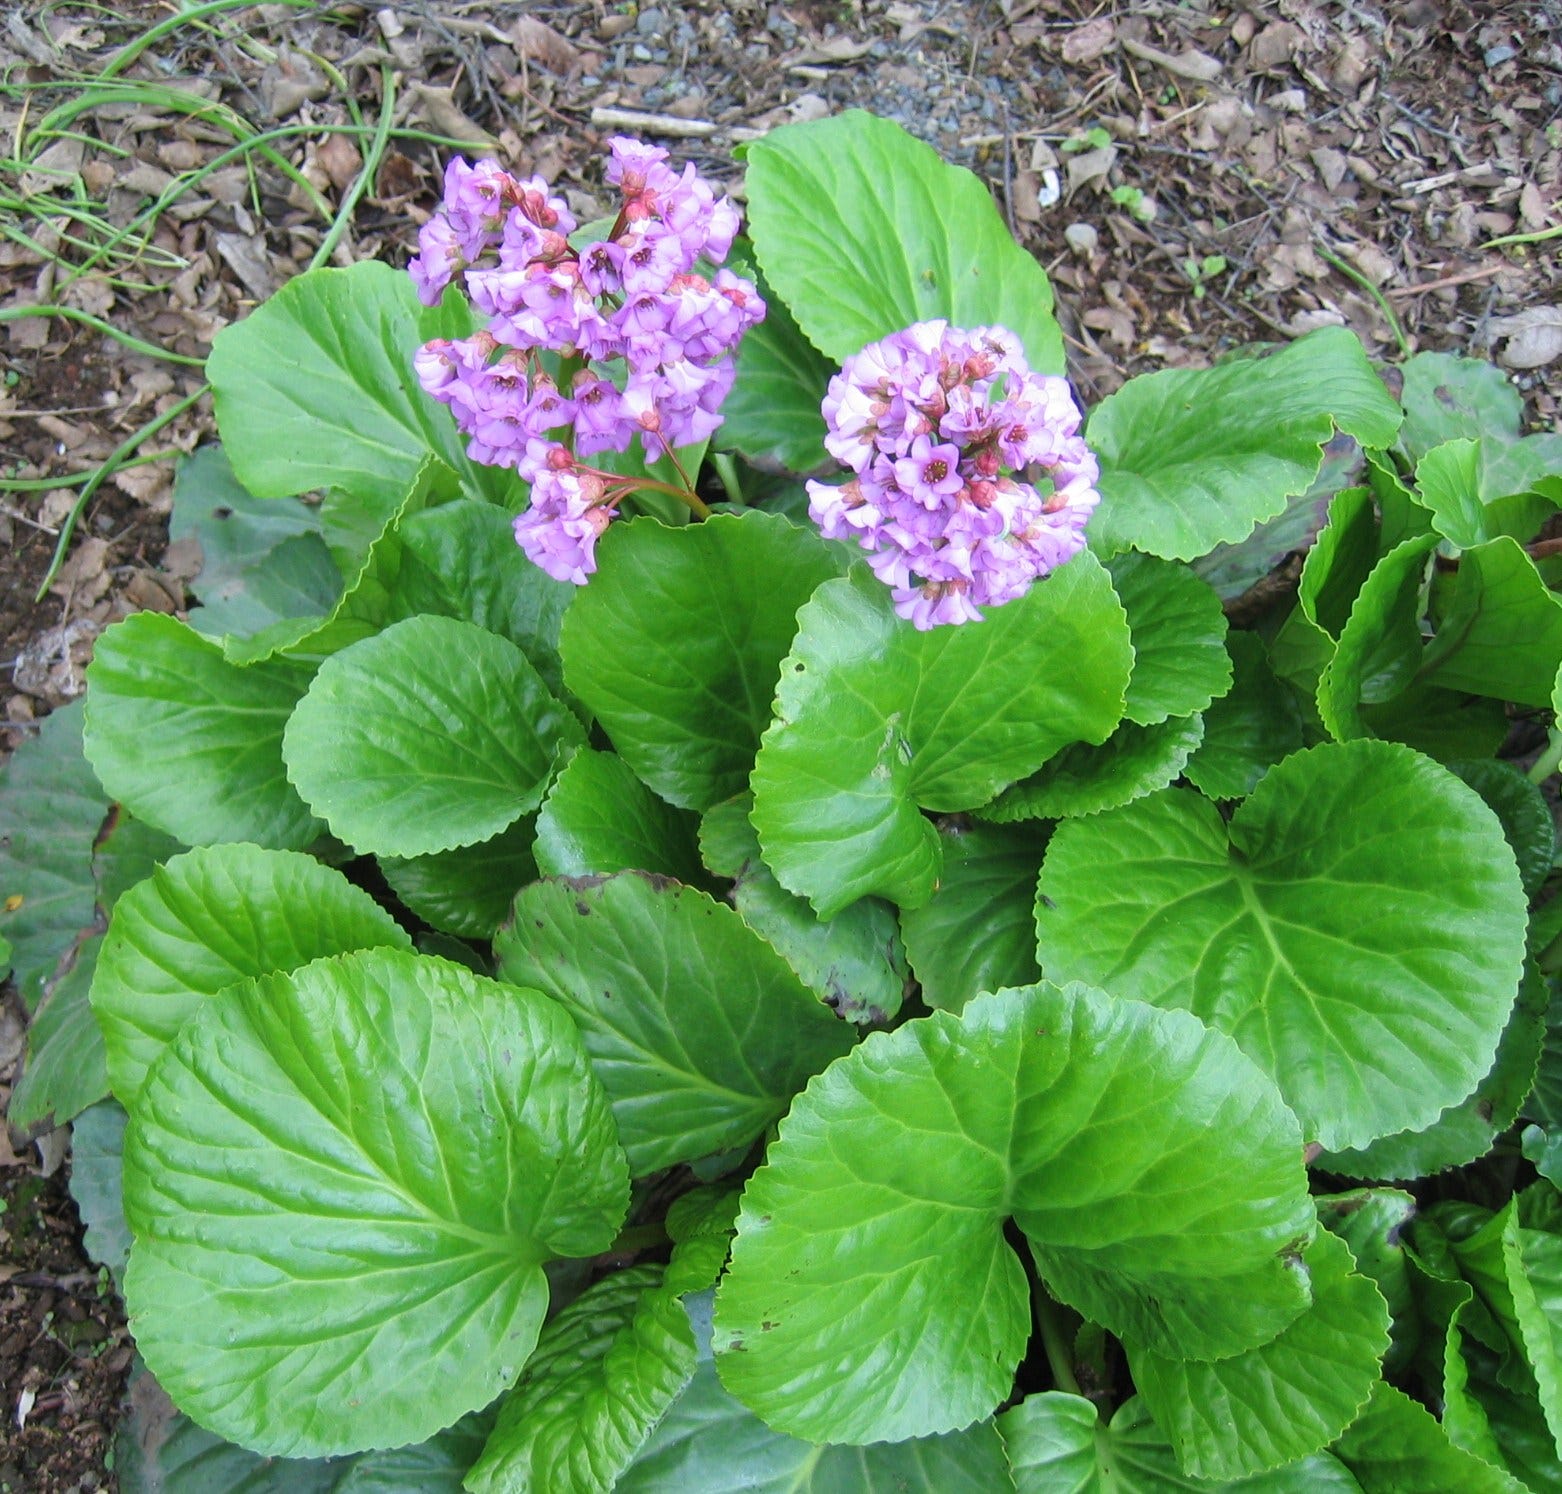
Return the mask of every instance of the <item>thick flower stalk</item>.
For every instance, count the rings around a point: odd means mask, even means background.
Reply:
[[[435,305],[456,276],[488,324],[471,338],[433,340],[417,353],[414,367],[425,391],[451,408],[474,462],[514,468],[532,487],[532,506],[516,520],[516,537],[529,556],[552,575],[580,584],[595,569],[594,544],[626,494],[640,487],[667,488],[703,511],[692,491],[604,472],[579,460],[596,452],[624,452],[638,436],[648,462],[709,437],[721,422],[720,406],[734,379],[734,351],[744,332],[764,318],[765,306],[752,283],[722,268],[708,279],[695,266],[724,261],[738,226],[738,214],[687,165],[680,176],[659,147],[615,137],[606,176],[622,196],[618,215],[606,238],[577,250],[567,239],[578,225],[566,205],[539,176],[520,181],[490,161],[449,163],[441,208],[419,234],[419,252],[408,267],[424,304]]]
[[[1030,371],[1017,338],[1001,326],[961,331],[940,320],[920,323],[869,346],[847,360],[823,402],[827,450],[855,475],[843,485],[809,482],[810,514],[827,537],[857,541],[878,577],[892,588],[896,612],[922,629],[981,619],[980,606],[1011,602],[1084,547],[1084,524],[1097,503],[1098,464],[1079,434],[1082,416],[1064,379]]]

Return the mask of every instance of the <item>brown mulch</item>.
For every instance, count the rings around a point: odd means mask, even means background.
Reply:
[[[214,117],[125,102],[97,109],[70,125],[101,144],[56,139],[20,178],[26,210],[0,209],[0,306],[64,302],[170,351],[202,357],[218,331],[308,264],[359,169],[364,139],[330,130],[379,113],[382,68],[396,77],[396,123],[462,140],[559,182],[584,218],[594,215],[602,141],[617,132],[649,134],[739,192],[732,147],[782,123],[860,105],[895,119],[986,179],[1017,235],[1052,273],[1080,391],[1095,401],[1140,371],[1207,364],[1233,346],[1348,324],[1384,362],[1426,347],[1494,357],[1523,392],[1535,428],[1555,429],[1562,391],[1559,240],[1490,246],[1491,239],[1539,234],[1558,223],[1562,176],[1562,0],[1206,3],[925,0],[703,0],[618,6],[549,0],[530,5],[252,6],[171,31],[122,73],[178,88],[261,128],[309,127],[275,144],[312,190],[263,161],[229,163],[169,205],[133,259],[104,261],[74,277],[93,232],[65,216],[70,202],[91,202],[117,228],[234,140]],[[63,1167],[44,1177],[38,1147],[18,1141],[16,1157],[0,1144],[0,1484],[44,1493],[109,1485],[103,1457],[127,1358],[122,1323],[81,1252]],[[184,576],[162,567],[173,457],[122,471],[92,498],[46,600],[32,601],[79,490],[0,491],[0,751],[21,739],[32,720],[79,694],[93,638],[129,610],[179,607]],[[91,470],[130,433],[198,386],[199,372],[128,350],[71,321],[28,319],[0,323],[0,479],[57,479]],[[28,0],[0,28],[0,131],[13,142],[172,5],[77,6]],[[401,259],[434,201],[446,148],[407,139],[393,144],[332,260]],[[187,452],[213,430],[204,401],[153,439],[150,451]],[[15,1052],[0,1041],[0,1102]]]

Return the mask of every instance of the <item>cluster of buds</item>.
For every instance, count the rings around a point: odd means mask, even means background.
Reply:
[[[616,137],[605,177],[620,191],[622,205],[607,237],[577,250],[568,241],[576,220],[540,177],[519,181],[492,162],[450,162],[441,209],[423,228],[409,269],[423,303],[434,305],[457,274],[487,326],[469,339],[430,341],[414,357],[416,373],[426,392],[451,408],[474,462],[513,468],[532,485],[532,508],[516,521],[517,538],[533,559],[555,576],[581,583],[594,568],[593,547],[626,490],[624,481],[578,460],[597,452],[624,452],[638,435],[648,462],[712,435],[735,373],[733,351],[746,330],[764,318],[765,306],[751,283],[723,268],[707,279],[694,266],[724,261],[738,226],[738,213],[687,165],[681,175],[668,166],[664,149]]]
[[[862,349],[831,382],[823,407],[827,450],[855,475],[841,486],[809,482],[810,514],[828,538],[857,540],[877,576],[892,588],[897,613],[920,629],[980,619],[979,606],[1011,602],[1084,547],[1084,524],[1097,503],[1098,465],[1079,434],[1082,417],[1065,379],[1032,373],[1016,336],[1001,327],[957,330],[941,320],[920,323]]]

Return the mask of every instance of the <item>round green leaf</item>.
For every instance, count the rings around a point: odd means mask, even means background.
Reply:
[[[1046,839],[1040,826],[944,825],[940,830],[943,852],[943,871],[937,891],[922,908],[902,912],[901,926],[910,962],[928,1006],[958,1012],[977,994],[1032,983],[1042,974],[1034,959],[1034,893]]]
[[[800,614],[797,641],[781,669],[775,724],[766,733],[753,773],[754,819],[768,865],[785,888],[809,899],[824,918],[871,892],[913,908],[931,896],[940,869],[937,833],[918,808],[947,812],[979,807],[1073,741],[1103,742],[1118,723],[1132,659],[1126,617],[1101,564],[1084,552],[1010,605],[994,608],[983,622],[919,632],[894,614],[888,590],[864,570],[823,586]]]
[[[1471,1163],[1486,1155],[1495,1137],[1511,1125],[1534,1085],[1545,1036],[1549,991],[1538,971],[1530,964],[1489,1072],[1463,1100],[1445,1108],[1428,1128],[1382,1136],[1365,1147],[1322,1153],[1316,1165],[1344,1176],[1380,1180],[1412,1180]]]
[[[1354,1272],[1355,1262],[1345,1242],[1322,1230],[1305,1252],[1313,1293],[1312,1305],[1270,1343],[1213,1363],[1178,1359],[1127,1346],[1134,1383],[1159,1426],[1167,1433],[1183,1470],[1203,1479],[1229,1479],[1272,1470],[1322,1449],[1355,1420],[1381,1376],[1381,1362],[1389,1342],[1387,1306],[1373,1281]]]
[[[536,825],[532,816],[524,816],[494,837],[475,844],[412,858],[381,857],[378,862],[393,892],[412,912],[438,930],[467,939],[490,940],[507,917],[516,891],[538,875],[533,849]]]
[[[1187,1008],[1228,1033],[1272,1076],[1311,1138],[1335,1149],[1426,1124],[1469,1092],[1491,1065],[1521,974],[1526,910],[1516,868],[1496,819],[1474,793],[1431,761],[1397,744],[1363,740],[1297,753],[1270,771],[1226,826],[1214,805],[1194,794],[1168,790],[1105,815],[1062,823],[1050,844],[1041,879],[1037,916],[1041,965],[1053,978],[1095,981],[1167,1008]]]
[[[142,611],[113,626],[99,638],[88,670],[84,750],[105,790],[139,818],[190,845],[242,840],[279,849],[301,848],[316,839],[322,828],[287,780],[282,751],[284,728],[310,681],[311,667],[277,660],[242,669],[225,661],[221,647],[170,616]]]
[[[1183,1475],[1170,1443],[1152,1419],[1143,1398],[1136,1396],[1121,1405],[1106,1424],[1093,1401],[1057,1390],[1032,1395],[997,1418],[1019,1494],[1166,1494],[1184,1489],[1192,1494],[1361,1494],[1357,1484],[1335,1459],[1324,1452],[1259,1478],[1212,1484]]]
[[[617,1272],[590,1287],[546,1326],[520,1383],[502,1403],[493,1433],[464,1481],[469,1494],[547,1494],[568,1489],[573,1494],[606,1494],[693,1374],[696,1358],[695,1338],[680,1295],[663,1288],[663,1268],[652,1265]]]
[[[1511,763],[1487,759],[1454,761],[1448,764],[1449,769],[1478,793],[1497,816],[1515,856],[1526,893],[1532,898],[1538,894],[1551,870],[1557,852],[1557,833],[1551,810],[1539,787]]]
[[[541,996],[488,982],[444,961],[377,948],[318,961],[295,972],[259,978],[200,1008],[149,1074],[125,1140],[125,1211],[135,1238],[124,1288],[138,1344],[152,1370],[181,1408],[219,1434],[271,1455],[318,1455],[421,1440],[508,1387],[532,1350],[548,1304],[544,1260],[596,1254],[609,1246],[628,1206],[627,1174],[606,1101],[565,1012]]]
[[[567,684],[603,725],[623,759],[645,783],[673,805],[701,810],[745,788],[760,736],[768,722],[778,669],[796,631],[796,612],[820,583],[838,573],[837,557],[818,534],[756,509],[674,529],[648,518],[613,526],[599,543],[599,570],[565,615],[560,642]]]
[[[1148,727],[1125,720],[1099,747],[1080,743],[1065,749],[1030,777],[1004,791],[993,802],[977,811],[980,818],[1004,824],[1015,820],[1058,819],[1095,814],[1117,807],[1166,787],[1177,778],[1203,738],[1204,726],[1201,715],[1169,719]]]
[[[197,849],[174,858],[124,895],[116,906],[91,988],[91,1003],[108,1049],[108,1078],[116,1095],[128,1108],[134,1101],[151,1066],[194,1011],[219,992],[246,978],[295,969],[320,957],[381,945],[410,949],[411,939],[368,895],[336,871],[305,855],[234,844]]]
[[[1000,1439],[990,1421],[952,1435],[920,1437],[864,1447],[818,1446],[771,1430],[724,1389],[708,1356],[697,1366],[693,1378],[615,1488],[617,1494],[663,1494],[680,1488],[694,1494],[958,1494],[962,1491],[1002,1494],[1013,1489]]]
[[[686,882],[703,880],[693,819],[654,796],[618,756],[582,748],[574,754],[557,777],[537,818],[536,853],[539,871],[548,876],[586,876],[635,869],[672,876]]]
[[[702,819],[699,836],[703,855],[713,874],[733,880],[728,897],[744,922],[772,945],[806,984],[847,1020],[883,1023],[895,1017],[904,999],[908,973],[894,908],[877,897],[860,899],[829,920],[819,919],[806,901],[782,889],[762,860],[758,838],[751,821],[752,798],[745,793],[710,809]]]
[[[578,720],[550,693],[520,648],[473,624],[430,615],[405,620],[328,658],[288,724],[283,746],[290,778],[337,835],[357,850],[406,857],[424,855],[488,840],[539,804],[556,759],[584,739]]]
[[[1214,800],[1246,798],[1268,769],[1302,746],[1302,720],[1293,695],[1274,677],[1261,640],[1250,632],[1232,632],[1226,639],[1233,663],[1234,681],[1230,693],[1214,702],[1203,714],[1204,738],[1182,769],[1185,777],[1206,796]]]
[[[473,463],[448,411],[424,394],[410,372],[410,358],[420,344],[432,338],[466,336],[472,330],[470,314],[453,294],[448,308],[422,308],[408,275],[381,262],[365,261],[344,269],[321,268],[293,278],[248,317],[225,328],[215,340],[206,368],[224,446],[239,481],[255,496],[269,499],[333,487],[371,504],[406,489],[430,450],[473,491],[501,502],[516,487],[512,473]]]
[[[1323,448],[1338,427],[1369,447],[1386,447],[1393,439],[1402,417],[1352,332],[1326,327],[1266,355],[1235,358],[1204,370],[1169,370],[1135,378],[1096,407],[1088,423],[1087,439],[1101,461],[1101,505],[1092,523],[1092,545],[1103,554],[1131,548],[1173,559],[1193,559],[1218,544],[1241,540],[1260,522],[1281,514],[1290,496],[1307,491],[1322,463]]]
[[[1144,727],[1197,713],[1231,689],[1232,665],[1224,646],[1227,626],[1217,593],[1185,566],[1144,554],[1128,553],[1114,558],[1107,567],[1128,618],[1136,659],[1126,695],[1125,717]]]
[[[1387,1383],[1376,1386],[1365,1412],[1330,1449],[1355,1478],[1365,1494],[1524,1494],[1525,1485],[1453,1444],[1439,1422],[1417,1402]]]
[[[9,941],[15,983],[27,1008],[36,1007],[63,954],[95,918],[93,847],[110,807],[82,751],[82,706],[73,703],[53,712],[0,769],[0,935]]]
[[[699,891],[630,871],[610,877],[543,881],[521,890],[512,919],[495,941],[502,978],[546,992],[570,1011],[612,1102],[622,1140],[636,1176],[751,1142],[780,1115],[808,1078],[850,1047],[856,1036],[730,908]]]
[[[1053,1294],[1112,1331],[1190,1352],[1235,1353],[1273,1336],[1306,1305],[1305,1278],[1287,1262],[1316,1225],[1305,1190],[1298,1126],[1272,1086],[1229,1040],[1192,1019],[1086,990],[1040,985],[1004,991],[870,1038],[808,1085],[746,1188],[729,1270],[718,1292],[715,1343],[724,1384],[773,1428],[817,1441],[869,1442],[957,1428],[991,1412],[1006,1395],[1030,1330],[1025,1273],[1003,1234],[1012,1214]]]
[[[1033,369],[1061,374],[1064,355],[1049,282],[1035,259],[1016,244],[996,209],[987,186],[967,171],[944,163],[935,151],[889,121],[855,109],[830,118],[776,129],[750,147],[746,184],[750,233],[765,275],[814,345],[838,363],[873,341],[920,321],[943,317],[958,327],[1005,326],[1021,339]]]
[[[1441,352],[1422,352],[1404,363],[1401,400],[1406,414],[1397,444],[1413,464],[1418,464],[1427,451],[1451,439],[1492,437],[1507,443],[1519,437],[1523,416],[1523,397],[1502,370],[1485,358],[1464,358]]]

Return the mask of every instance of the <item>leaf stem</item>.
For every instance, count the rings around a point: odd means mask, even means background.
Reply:
[[[721,481],[729,501],[740,507],[746,506],[739,478],[735,459],[730,453],[720,452],[712,454],[710,459]]]
[[[1046,1356],[1057,1389],[1076,1395],[1081,1393],[1074,1371],[1071,1356],[1065,1343],[1055,1304],[1038,1282],[1033,1294],[1033,1311]]]
[[[1562,766],[1562,726],[1552,727],[1547,746],[1530,769],[1528,775],[1531,781],[1538,785],[1542,783]]]
[[[389,139],[395,99],[395,77],[388,65],[381,67],[381,105],[375,133],[363,159],[360,171],[341,200],[337,213],[311,260],[308,268],[313,270],[328,261],[350,225],[358,202],[377,175]]]
[[[1323,260],[1371,296],[1383,314],[1399,349],[1402,358],[1411,357],[1411,347],[1397,314],[1375,283],[1363,273],[1327,248],[1320,240],[1316,245],[1317,252]]]

